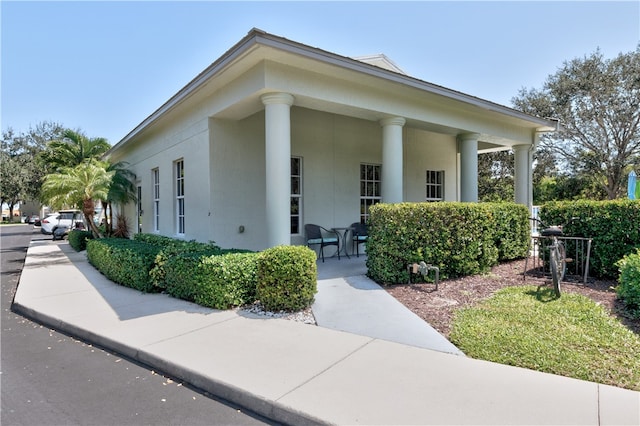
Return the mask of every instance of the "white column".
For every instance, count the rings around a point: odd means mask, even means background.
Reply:
[[[478,140],[479,134],[471,134],[458,135],[460,154],[460,201],[465,202],[478,202]]]
[[[530,171],[531,167],[530,154],[530,145],[518,145],[513,147],[514,153],[514,182],[515,202],[517,203],[526,205],[530,207],[529,194],[529,188],[532,187],[530,179],[531,179],[531,175]]]
[[[294,99],[292,95],[285,93],[264,94],[261,99],[265,107],[265,156],[266,210],[267,242],[269,247],[290,244],[290,198],[291,194],[290,181],[291,176],[290,167],[291,148],[290,143],[291,138],[290,109]]]
[[[402,128],[406,122],[404,118],[398,117],[394,117],[381,120],[380,123],[383,129],[382,172],[381,193],[383,202],[388,203],[398,203],[403,201],[403,149]]]

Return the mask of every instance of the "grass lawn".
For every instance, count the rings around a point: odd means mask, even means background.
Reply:
[[[640,391],[640,337],[625,327],[592,300],[582,295],[565,293],[557,299],[551,289],[527,286],[505,288],[478,305],[458,311],[454,319],[450,336],[450,340],[470,357],[626,388]]]

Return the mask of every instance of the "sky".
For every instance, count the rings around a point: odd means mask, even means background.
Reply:
[[[0,1],[1,38],[0,128],[23,132],[43,121],[52,121],[83,132],[90,138],[102,137],[115,144],[208,66],[255,28],[311,46],[349,57],[383,53],[408,74],[416,78],[507,106],[522,88],[537,89],[567,61],[589,55],[599,49],[606,59],[634,51],[640,41],[640,1],[494,1],[329,2],[163,1]]]

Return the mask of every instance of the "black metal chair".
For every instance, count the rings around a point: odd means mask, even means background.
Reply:
[[[359,222],[351,224],[352,232],[352,254],[355,247],[355,250],[358,258],[359,256],[359,248],[360,244],[365,243],[368,237],[367,225]]]
[[[337,232],[328,230],[318,225],[312,224],[306,224],[305,227],[306,242],[308,247],[315,245],[320,245],[320,252],[323,263],[324,261],[324,252],[323,250],[325,246],[330,246],[335,245],[337,248],[338,259],[340,259],[339,246],[339,236]],[[326,234],[331,234],[336,236],[327,237]]]

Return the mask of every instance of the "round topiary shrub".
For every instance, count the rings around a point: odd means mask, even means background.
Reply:
[[[310,306],[317,291],[317,269],[315,252],[304,246],[279,246],[265,250],[260,254],[258,262],[258,282],[255,295],[265,309],[273,311],[295,311],[304,309]]]

